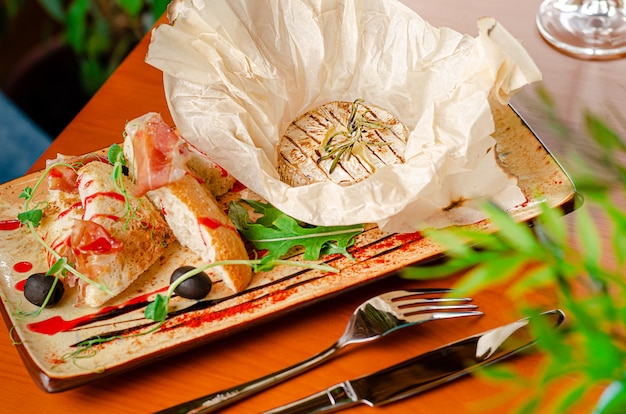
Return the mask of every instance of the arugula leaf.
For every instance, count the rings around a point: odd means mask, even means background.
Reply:
[[[305,248],[303,260],[318,260],[322,254],[331,252],[340,253],[351,259],[347,249],[354,244],[354,237],[363,232],[363,225],[343,226],[310,226],[301,224],[297,221],[269,204],[251,200],[241,200],[253,208],[254,212],[262,215],[253,223],[245,207],[236,202],[232,201],[229,206],[229,217],[243,237],[253,244],[256,249],[268,251],[268,255],[263,258],[264,261],[271,261],[281,259],[292,247],[301,246]]]

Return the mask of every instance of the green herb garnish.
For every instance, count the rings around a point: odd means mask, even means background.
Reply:
[[[363,225],[341,226],[304,226],[294,219],[269,204],[251,200],[241,200],[253,208],[255,212],[263,215],[252,223],[245,207],[236,202],[231,202],[229,206],[229,216],[234,225],[244,238],[253,244],[256,249],[268,251],[267,255],[263,257],[263,269],[268,270],[270,263],[283,257],[292,247],[301,246],[305,248],[303,260],[318,260],[322,254],[335,253],[340,253],[352,260],[347,248],[353,245],[355,236],[363,232]]]
[[[329,173],[333,173],[338,164],[342,159],[346,161],[350,159],[353,153],[358,152],[363,145],[374,146],[389,145],[389,143],[368,141],[364,140],[363,135],[367,130],[374,129],[386,129],[388,126],[380,122],[369,121],[366,117],[371,111],[369,110],[359,112],[359,106],[365,100],[357,99],[352,104],[350,116],[344,129],[338,129],[333,127],[329,129],[322,144],[322,154],[317,161],[318,164],[323,161],[329,159],[333,160],[329,169]]]
[[[109,147],[108,158],[113,167],[110,178],[117,192],[123,196],[125,205],[124,212],[121,217],[125,218],[125,227],[127,227],[130,221],[136,218],[137,207],[133,207],[132,200],[136,198],[129,194],[126,188],[124,177],[125,177],[124,170],[127,165],[122,148],[119,144],[114,144]]]

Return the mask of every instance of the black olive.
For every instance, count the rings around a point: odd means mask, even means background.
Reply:
[[[179,296],[190,299],[201,299],[207,296],[211,290],[212,286],[212,281],[205,272],[200,272],[192,276],[180,283],[174,291]],[[174,283],[174,281],[188,272],[195,269],[193,266],[183,266],[174,271],[170,279],[170,284]]]
[[[24,286],[24,296],[28,301],[37,306],[42,306],[55,280],[55,276],[48,276],[44,273],[36,273],[29,276]],[[64,293],[64,287],[62,281],[58,280],[55,286],[55,288],[46,306],[47,307],[53,306],[59,302]]]

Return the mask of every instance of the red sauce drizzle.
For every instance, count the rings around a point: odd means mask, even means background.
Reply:
[[[224,224],[214,219],[207,217],[200,217],[199,219],[198,217],[198,222],[201,226],[202,225],[211,229],[216,229],[220,227],[224,226]]]
[[[33,268],[33,264],[29,262],[25,261],[23,261],[16,263],[13,267],[14,271],[18,272],[19,273],[25,273],[29,271]]]
[[[150,296],[168,289],[168,285],[156,291],[135,297],[124,303],[116,306],[111,306],[105,307],[94,313],[66,321],[60,316],[55,316],[39,322],[28,324],[27,327],[32,332],[49,335],[54,335],[58,333],[68,331],[80,326],[86,325],[96,321],[111,318],[123,313],[131,311],[138,307],[143,306]]]
[[[1,220],[0,223],[0,230],[15,230],[19,228],[21,224],[19,220],[15,219],[10,219],[12,220]]]
[[[103,214],[95,214],[90,217],[90,220],[92,220],[95,218],[101,217],[109,219],[113,221],[116,221],[120,219],[120,217],[115,215]]]
[[[70,213],[74,209],[82,207],[82,206],[81,202],[77,202],[71,206],[66,210],[60,213],[58,216],[59,219],[65,216]]]
[[[246,189],[246,186],[241,183],[238,181],[236,181],[231,189],[231,192],[240,192]]]
[[[14,288],[19,291],[22,292],[24,291],[24,287],[26,283],[27,279],[22,279],[24,280],[19,281],[15,284]]]
[[[97,254],[105,254],[110,252],[113,250],[111,242],[107,238],[101,237],[92,241],[91,243],[81,246],[81,250],[84,251],[93,252]]]
[[[200,184],[204,184],[205,182],[205,180],[198,176],[198,175],[190,173],[188,170],[186,173],[186,175],[190,175],[193,178]]]
[[[115,199],[124,202],[125,200],[124,196],[121,194],[114,192],[97,192],[85,198],[84,202],[86,206],[96,198],[99,197],[107,197]]]
[[[220,173],[222,177],[227,177],[229,174],[224,168],[218,165],[216,166],[220,169]]]

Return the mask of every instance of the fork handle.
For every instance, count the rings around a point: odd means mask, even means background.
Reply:
[[[303,361],[278,371],[257,379],[192,400],[165,409],[155,414],[198,414],[209,413],[224,407],[249,396],[269,388],[316,366],[325,361],[338,351],[344,344],[340,340],[327,349]]]

